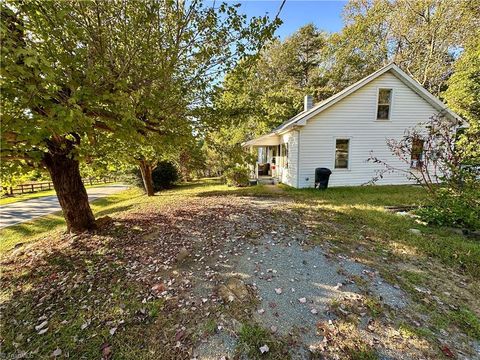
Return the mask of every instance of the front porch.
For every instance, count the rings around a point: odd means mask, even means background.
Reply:
[[[251,154],[255,156],[256,160],[254,165],[251,168],[251,179],[256,181],[260,184],[275,184],[282,181],[282,177],[283,173],[287,167],[288,145],[280,142],[280,138],[276,135],[272,134],[268,134],[257,139],[251,141],[244,144],[244,147],[248,147]]]

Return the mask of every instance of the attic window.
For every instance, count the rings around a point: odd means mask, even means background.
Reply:
[[[389,120],[390,118],[391,103],[392,93],[392,89],[379,89],[378,94],[377,115],[377,120]]]

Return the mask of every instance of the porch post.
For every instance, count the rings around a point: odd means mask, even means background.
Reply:
[[[254,165],[250,165],[251,172],[251,176],[253,176],[253,179],[257,179],[258,177],[258,162],[257,164],[258,156],[258,149],[253,146],[250,146],[249,148],[251,156],[252,155],[254,154],[254,150],[257,151],[257,155],[255,160],[255,164]]]

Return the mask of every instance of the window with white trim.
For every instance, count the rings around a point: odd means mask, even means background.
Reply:
[[[349,150],[350,140],[348,139],[336,139],[335,150],[335,169],[348,169],[349,155]]]
[[[377,113],[377,120],[389,120],[390,118],[391,109],[392,95],[392,89],[391,89],[382,88],[378,90]]]
[[[414,138],[412,141],[411,160],[410,166],[417,169],[421,168],[423,165],[424,143],[423,139],[418,138]]]

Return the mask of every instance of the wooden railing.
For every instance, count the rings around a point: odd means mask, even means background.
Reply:
[[[10,195],[16,195],[20,194],[31,193],[46,190],[50,190],[54,188],[52,181],[46,182],[35,182],[22,184],[15,187],[2,187],[3,193]],[[103,178],[87,178],[83,179],[84,185],[91,185],[104,184],[111,183],[116,181],[116,177],[105,177]]]

